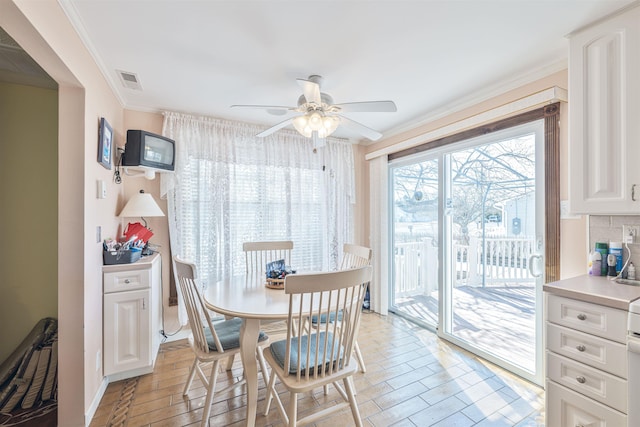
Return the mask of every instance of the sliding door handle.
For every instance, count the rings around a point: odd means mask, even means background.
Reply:
[[[543,259],[542,255],[538,254],[534,254],[529,257],[528,264],[529,273],[534,277],[537,278],[541,277],[543,273],[541,263],[542,265],[542,259]],[[540,268],[536,271],[535,272],[534,265],[535,264],[540,264]],[[534,260],[536,260],[539,262],[534,262]]]

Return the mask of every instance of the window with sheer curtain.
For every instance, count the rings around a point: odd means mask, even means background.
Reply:
[[[162,196],[167,199],[171,252],[196,263],[200,277],[205,284],[245,270],[242,243],[246,241],[293,240],[292,267],[297,270],[316,271],[337,268],[343,244],[352,240],[352,205],[354,201],[354,162],[351,144],[344,140],[329,137],[325,146],[314,152],[312,142],[293,131],[284,130],[265,138],[254,137],[263,129],[254,125],[175,113],[164,113],[163,134],[176,140],[176,169],[174,174],[161,174]]]

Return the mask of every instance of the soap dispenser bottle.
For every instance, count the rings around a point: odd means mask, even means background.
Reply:
[[[636,278],[636,271],[633,262],[630,262],[628,267],[627,270],[627,279],[631,280],[635,280]]]
[[[607,273],[608,276],[615,276],[617,275],[616,270],[617,259],[616,255],[612,254],[608,254],[607,257],[607,264],[608,268]]]
[[[602,262],[601,255],[599,252],[595,251],[590,254],[590,257],[589,274],[596,276],[600,276],[602,271],[601,266]]]

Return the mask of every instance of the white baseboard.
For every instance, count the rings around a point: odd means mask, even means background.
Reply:
[[[103,377],[102,383],[101,383],[99,388],[94,398],[85,415],[85,426],[88,427],[92,420],[104,394],[109,383],[108,377]]]

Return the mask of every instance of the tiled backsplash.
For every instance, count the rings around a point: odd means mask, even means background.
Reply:
[[[608,243],[612,241],[617,242],[623,242],[622,235],[624,225],[640,226],[640,216],[636,215],[624,216],[607,216],[591,215],[589,218],[589,247],[591,252],[594,250],[596,242],[603,242]],[[628,247],[631,252],[631,260],[636,268],[640,268],[640,236],[636,236],[635,240],[633,244],[628,244]],[[623,245],[624,262],[626,262],[630,252]],[[638,272],[635,277],[638,279]]]

